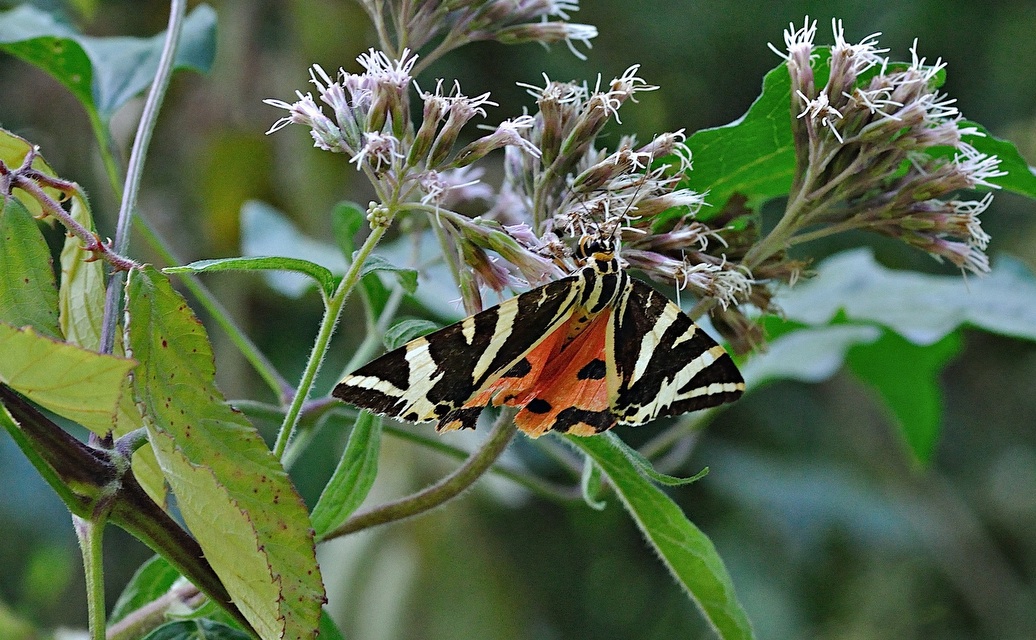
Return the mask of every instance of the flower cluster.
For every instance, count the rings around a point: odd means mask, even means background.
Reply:
[[[513,146],[506,150],[505,177],[500,204],[493,210],[498,219],[512,223],[521,222],[541,232],[540,245],[534,249],[545,253],[556,252],[560,237],[591,233],[619,235],[622,260],[651,278],[717,301],[723,308],[746,299],[751,291],[751,273],[723,256],[725,226],[712,228],[694,218],[704,203],[702,195],[679,186],[692,162],[683,131],[662,134],[643,146],[631,137],[621,137],[614,152],[597,148],[596,138],[610,120],[618,120],[618,109],[638,93],[657,89],[638,78],[636,65],[602,88],[600,80],[592,91],[585,84],[553,82],[546,78],[544,87],[525,85],[538,104],[533,126],[521,133],[541,151],[541,155],[519,154]]]
[[[419,50],[427,44],[438,41],[428,60],[439,56],[468,42],[486,40],[493,40],[508,44],[535,42],[545,44],[565,42],[577,57],[585,57],[574,47],[573,42],[580,42],[589,48],[591,39],[597,37],[597,30],[592,25],[569,23],[570,13],[579,10],[578,0],[400,0],[386,2],[382,0],[362,0],[361,4],[381,32],[394,31],[397,40],[405,40],[413,50]]]
[[[785,34],[786,53],[775,50],[786,60],[791,80],[793,107],[800,111],[793,125],[798,164],[788,212],[781,224],[789,234],[808,226],[825,226],[790,238],[793,243],[848,229],[863,229],[894,237],[973,272],[988,272],[987,237],[977,216],[989,206],[991,194],[979,200],[960,201],[952,196],[962,189],[997,188],[990,180],[1006,174],[998,170],[999,158],[980,153],[965,140],[982,133],[963,124],[954,100],[937,91],[945,65],[940,58],[931,64],[918,55],[916,41],[911,49],[912,61],[907,65],[891,64],[872,33],[856,45],[846,42],[841,21],[833,21],[834,43],[830,49],[828,81],[818,88],[814,69],[819,53],[813,44],[817,22],[807,19],[801,29],[792,25]]]

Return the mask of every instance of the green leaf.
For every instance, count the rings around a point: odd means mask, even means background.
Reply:
[[[84,36],[46,12],[25,4],[0,15],[0,49],[44,70],[69,89],[92,116],[106,122],[124,104],[148,88],[154,78],[165,37],[164,33],[148,38],[116,37],[103,38]],[[185,19],[174,64],[176,69],[190,69],[207,72],[214,61],[216,14],[208,5],[199,5]]]
[[[143,640],[253,640],[249,634],[218,622],[204,619],[196,620],[183,620],[167,623],[149,633]]]
[[[123,382],[135,364],[133,360],[94,352],[40,335],[31,326],[20,330],[0,322],[0,381],[9,386],[39,405],[81,425],[100,435],[104,435],[112,429],[117,405],[120,399]]]
[[[60,257],[61,279],[59,290],[59,323],[66,341],[96,351],[100,345],[106,294],[104,263],[95,259],[92,253],[84,249],[80,240],[73,236],[66,236]],[[94,231],[94,225],[88,203],[80,197],[72,197],[71,217],[89,230]]]
[[[133,377],[135,392],[143,411],[150,441],[176,499],[181,515],[242,613],[264,638],[314,638],[324,593],[315,556],[313,537],[305,507],[284,470],[247,419],[227,405],[214,383],[213,353],[203,327],[165,276],[150,266],[132,271],[127,284],[127,345],[140,363]]]
[[[948,362],[959,353],[961,341],[959,332],[951,333],[932,345],[918,346],[889,331],[878,340],[870,344],[856,346],[851,349],[847,362],[852,372],[876,390],[892,413],[910,450],[919,462],[924,463],[930,461],[939,438],[943,412],[942,397],[939,382],[939,374]]]
[[[424,336],[441,328],[439,324],[428,320],[413,318],[405,318],[390,327],[384,334],[383,341],[387,349],[393,350],[418,337]]]
[[[0,321],[16,327],[31,326],[39,332],[59,340],[61,336],[58,320],[58,293],[49,250],[45,240],[35,220],[27,209],[15,198],[9,196],[0,198]]]
[[[354,238],[366,219],[364,209],[356,203],[344,201],[337,204],[333,210],[331,218],[333,232],[337,245],[341,249],[343,257],[351,257],[355,250]]]
[[[748,208],[755,209],[769,199],[787,194],[790,189],[796,162],[791,123],[790,75],[783,64],[766,74],[761,94],[742,117],[729,125],[697,131],[686,141],[694,157],[694,166],[681,185],[702,193],[708,192],[710,210],[720,211],[732,195],[741,194],[746,197]]]
[[[302,274],[314,279],[327,296],[333,295],[336,285],[336,280],[331,271],[320,265],[303,259],[284,257],[256,256],[258,257],[243,257],[203,260],[180,266],[164,268],[165,273],[177,273],[190,272],[194,273],[224,271],[255,271],[270,270],[289,271]]]
[[[166,594],[180,576],[179,572],[175,569],[161,556],[154,556],[139,567],[120,595],[108,619],[108,625],[116,623],[130,613]]]
[[[714,546],[705,534],[689,521],[680,509],[668,496],[646,479],[612,439],[600,437],[564,437],[568,442],[592,458],[608,478],[627,510],[679,584],[684,588],[723,640],[749,639],[754,637],[750,623],[736,596],[731,579]]]
[[[368,257],[361,270],[361,277],[379,271],[394,273],[397,277],[400,284],[407,293],[413,294],[417,288],[418,273],[416,270],[397,267],[381,256],[377,254],[373,254]]]
[[[367,411],[361,411],[350,435],[343,457],[320,497],[310,517],[318,539],[343,523],[364,501],[377,475],[381,436],[381,419]]]
[[[589,455],[584,457],[584,462],[580,484],[581,492],[585,503],[592,509],[598,511],[604,510],[608,505],[605,501],[600,499],[603,489],[603,478],[602,473]]]
[[[602,436],[607,438],[615,448],[622,452],[643,476],[656,483],[665,486],[681,486],[693,483],[706,476],[709,471],[707,467],[695,475],[686,478],[668,475],[655,470],[651,462],[638,451],[627,444],[613,432],[608,432]]]
[[[841,311],[849,321],[875,323],[887,326],[915,344],[924,345],[935,343],[962,325],[971,325],[990,332],[1030,340],[1036,340],[1036,279],[1026,266],[1017,260],[1003,255],[998,257],[990,275],[967,279],[955,276],[939,276],[887,269],[878,263],[869,249],[856,249],[834,255],[821,263],[814,278],[778,295],[776,299],[788,319],[811,325],[825,325]]]
[[[13,169],[21,166],[32,145],[26,140],[0,127],[0,160],[8,167]],[[33,216],[39,218],[43,213],[42,208],[37,200],[19,189],[15,189],[12,194],[28,209]],[[41,155],[37,154],[32,163],[32,168],[48,176],[57,177],[55,172]],[[59,202],[63,194],[50,187],[43,187],[44,192]]]

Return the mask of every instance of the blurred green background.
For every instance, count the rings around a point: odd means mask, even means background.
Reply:
[[[929,469],[915,466],[874,394],[845,371],[818,385],[780,383],[756,391],[722,413],[697,442],[692,455],[675,473],[712,468],[706,480],[670,493],[717,545],[761,639],[1035,638],[1036,626],[1036,345],[965,331],[963,349],[942,376],[946,414],[941,441]],[[819,20],[818,45],[830,42],[830,18],[841,17],[851,41],[877,31],[895,59],[906,59],[915,36],[923,55],[948,61],[947,91],[965,115],[1017,144],[1027,159],[1036,156],[1036,2],[981,4],[961,0],[882,2],[688,2],[585,0],[572,20],[596,25],[601,33],[584,62],[560,46],[477,44],[451,53],[418,80],[429,88],[436,77],[457,78],[468,95],[489,91],[502,107],[490,110],[488,123],[516,115],[533,101],[515,82],[540,83],[542,71],[555,80],[610,78],[639,62],[643,79],[662,88],[623,108],[623,129],[645,139],[660,131],[718,126],[738,118],[757,95],[763,74],[780,61],[765,45],[782,42],[782,30],[807,14]],[[709,638],[710,632],[612,498],[607,511],[544,502],[496,479],[431,515],[327,544],[319,550],[333,613],[349,639]],[[356,71],[355,56],[376,42],[366,17],[352,1],[298,0],[291,2],[213,2],[219,16],[219,51],[212,75],[177,74],[165,104],[148,161],[139,208],[186,260],[238,254],[238,215],[243,201],[256,198],[274,204],[314,237],[327,237],[329,208],[342,197],[365,203],[370,195],[345,158],[316,151],[303,128],[262,135],[281,114],[260,101],[306,91],[310,63]],[[46,628],[85,624],[82,572],[68,514],[6,437],[0,441],[0,622],[14,615]],[[0,59],[0,125],[36,143],[60,174],[87,187],[103,235],[110,235],[117,208],[99,162],[84,112],[59,84],[26,64],[5,56]],[[290,380],[298,378],[319,320],[318,297],[284,298],[253,277],[221,274],[206,280]],[[38,4],[65,11],[91,35],[151,35],[165,28],[167,4],[80,0],[85,15],[60,2]],[[1005,251],[1036,267],[1034,203],[1003,193],[983,216],[993,256]],[[404,442],[388,439],[372,499],[385,499],[430,482],[455,464]],[[311,505],[344,445],[345,430],[329,427],[292,472]],[[220,385],[229,397],[273,399],[215,330]],[[110,603],[149,551],[122,532],[110,528],[106,548]],[[847,236],[808,249],[815,257],[866,241],[887,265],[953,274],[925,256],[863,236]],[[134,102],[119,115],[115,129],[124,144],[133,133],[141,105]],[[659,423],[619,434],[633,443],[644,442],[664,427]],[[359,340],[345,327],[339,355],[324,371],[339,371],[349,344]],[[529,443],[519,442],[514,453],[536,462]],[[134,240],[135,257],[148,258],[143,242]],[[478,436],[463,433],[451,441],[463,444]]]

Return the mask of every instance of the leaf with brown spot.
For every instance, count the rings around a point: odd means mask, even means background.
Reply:
[[[316,562],[313,535],[306,508],[284,470],[246,418],[228,406],[214,384],[214,362],[206,332],[163,275],[150,266],[131,272],[127,285],[127,345],[140,363],[133,376],[136,395],[142,406],[151,443],[185,521],[243,614],[264,638],[312,639],[316,634],[324,594]],[[168,382],[171,372],[177,373],[175,385]]]

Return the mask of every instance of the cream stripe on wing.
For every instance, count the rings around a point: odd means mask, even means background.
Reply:
[[[680,400],[705,395],[696,388],[688,393],[680,394],[679,390],[700,372],[712,364],[720,357],[726,353],[722,346],[716,345],[691,361],[672,378],[662,382],[655,395],[653,401],[641,406],[633,416],[627,416],[625,422],[629,424],[641,424],[655,418],[661,410]],[[709,385],[706,389],[716,385]]]
[[[627,386],[631,386],[643,376],[659,343],[660,338],[679,316],[683,312],[674,304],[666,304],[651,330],[645,333],[641,340],[636,363],[633,371],[627,382]]]

